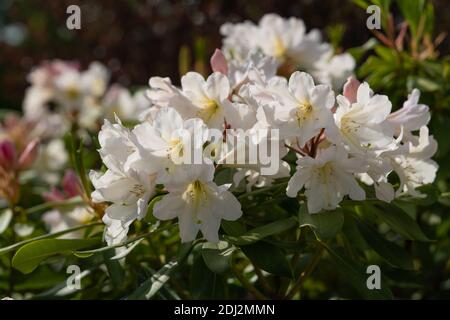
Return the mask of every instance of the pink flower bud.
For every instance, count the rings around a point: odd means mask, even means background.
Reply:
[[[351,103],[355,103],[357,100],[357,91],[361,83],[353,76],[352,76],[347,79],[347,81],[344,85],[343,90],[343,94],[350,102]]]
[[[69,198],[77,196],[82,194],[80,181],[79,180],[77,176],[73,170],[67,170],[63,178],[62,185],[63,189],[65,193]]]
[[[16,149],[14,145],[11,141],[7,140],[5,140],[0,143],[0,166],[2,166],[5,170],[9,170],[13,168],[15,164],[16,158]]]
[[[227,61],[224,55],[221,50],[217,49],[216,49],[210,60],[211,67],[214,72],[219,72],[225,75],[229,74],[228,73],[228,66]]]
[[[20,154],[18,165],[19,163],[19,169],[22,170],[29,168],[34,162],[36,159],[38,155],[39,147],[40,142],[39,139],[34,139],[25,147],[24,151]]]

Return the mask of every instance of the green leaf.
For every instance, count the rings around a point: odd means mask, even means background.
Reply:
[[[192,243],[185,243],[180,246],[178,255],[177,259],[169,262],[163,266],[160,270],[153,274],[150,278],[145,281],[132,293],[126,297],[126,300],[141,300],[150,299],[166,284],[170,277],[173,271],[184,261],[191,251],[193,247]]]
[[[45,239],[43,240],[39,240],[25,245],[17,251],[12,260],[12,266],[25,274],[30,273],[45,259],[58,254],[70,254],[72,251],[91,246],[99,243],[101,239]]]
[[[381,208],[375,207],[374,211],[380,219],[386,223],[394,230],[400,234],[407,239],[411,240],[424,241],[424,242],[431,241],[424,234],[420,228],[417,224],[411,217],[398,207],[392,204],[384,204]]]
[[[226,282],[225,277],[219,274],[212,272],[206,264],[203,258],[199,255],[194,259],[190,277],[190,284],[189,288],[193,299],[223,299],[226,294]]]
[[[31,239],[28,239],[21,241],[9,246],[1,248],[0,251],[0,255],[1,255],[14,250],[25,245],[25,244],[40,240],[45,239],[55,238],[68,233],[79,230],[89,228],[93,226],[102,225],[102,223],[100,222],[95,222],[89,224],[78,226],[64,230],[62,231],[49,234],[45,234]]]
[[[118,260],[112,260],[111,258],[115,256],[115,249],[113,248],[109,250],[104,252],[103,251],[103,256],[104,262],[106,266],[110,277],[115,288],[120,287],[123,282],[125,276],[125,272],[123,268]]]
[[[395,53],[394,49],[388,48],[381,45],[377,45],[374,49],[376,53],[384,62],[391,63],[395,63],[396,55],[396,51]]]
[[[278,234],[297,226],[297,218],[291,217],[286,219],[273,222],[263,226],[255,228],[246,232],[240,236],[225,236],[225,238],[234,244],[239,245],[247,245],[258,241],[266,237]]]
[[[151,223],[153,223],[157,220],[156,219],[153,215],[153,211],[155,204],[161,200],[164,196],[165,195],[158,195],[154,197],[153,197],[149,203],[147,209],[147,213],[145,219],[144,217],[144,221]]]
[[[289,265],[284,252],[276,246],[266,242],[259,241],[255,243],[241,247],[241,249],[248,258],[258,267],[263,270],[275,275],[282,276],[290,278],[292,277],[292,272]]]
[[[366,273],[366,267],[360,264],[359,262],[351,260],[343,254],[339,253],[324,243],[319,243],[325,248],[329,255],[333,264],[334,264],[338,271],[345,280],[345,282],[352,286],[360,295],[366,299],[392,299],[392,293],[383,276],[381,276],[381,288],[370,290],[367,286],[367,280],[370,275]]]
[[[77,251],[73,252],[74,255],[80,258],[87,258],[93,255],[94,254],[107,251],[112,248],[116,248],[123,247],[130,244],[133,245],[137,242],[138,242],[145,238],[154,234],[154,233],[158,233],[168,229],[173,226],[171,225],[167,225],[163,227],[158,228],[158,224],[154,224],[150,230],[150,231],[144,234],[138,235],[121,243],[114,245],[108,245],[103,247],[90,250],[81,251]],[[129,246],[126,250],[130,249],[130,247]]]
[[[427,92],[431,92],[439,90],[441,85],[438,83],[426,78],[417,78],[416,81],[418,88],[422,91]]]
[[[203,244],[201,252],[205,263],[212,272],[220,274],[226,271],[229,267],[231,255],[233,251],[232,247],[226,241],[221,241],[217,244],[207,242]]]
[[[395,200],[397,202],[406,202],[414,204],[420,206],[429,206],[433,204],[438,200],[440,192],[439,191],[437,187],[431,184],[427,184],[429,185],[423,185],[415,189],[424,195],[426,196],[422,198],[421,198],[410,196],[404,196],[400,197]]]
[[[306,205],[302,204],[299,211],[299,221],[300,227],[309,226],[313,228],[320,239],[325,240],[334,238],[341,229],[343,225],[344,221],[344,216],[341,209],[337,209],[333,211],[324,211],[319,213],[311,214],[308,213]]]
[[[397,4],[403,16],[408,23],[412,32],[413,37],[417,37],[420,21],[424,13],[425,5],[426,0],[417,0],[413,1],[409,0],[397,0]]]
[[[439,203],[445,206],[450,207],[450,193],[446,192],[448,193],[442,193],[439,197],[438,199]]]
[[[144,282],[132,293],[126,297],[126,300],[143,300],[147,299],[148,300],[152,298],[164,285],[170,278],[171,273],[173,272],[178,265],[178,261],[171,261],[165,265],[157,272],[152,275],[149,279]]]
[[[366,52],[367,52],[375,47],[378,43],[377,39],[371,38],[366,43],[361,46],[348,49],[347,52],[351,54],[358,63],[361,59],[362,59]]]
[[[383,237],[375,230],[364,222],[360,221],[357,221],[357,225],[359,230],[366,241],[374,251],[375,251],[382,257],[391,265],[404,269],[413,269],[413,262],[411,257],[404,249],[392,242],[387,240]]]
[[[237,237],[238,236],[239,236],[246,232],[246,229],[244,225],[238,221],[232,221],[222,220],[221,225],[221,226],[228,235]]]

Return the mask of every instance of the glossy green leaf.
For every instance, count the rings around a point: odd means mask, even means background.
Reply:
[[[152,298],[166,283],[170,278],[170,276],[175,269],[178,265],[178,261],[171,261],[165,265],[157,272],[152,275],[149,279],[144,282],[132,293],[126,297],[126,300],[148,300]]]
[[[390,264],[397,267],[405,269],[413,269],[413,262],[411,257],[404,249],[392,242],[387,240],[383,237],[375,230],[364,222],[358,220],[357,224],[359,230],[366,241],[370,246],[374,250]]]
[[[381,275],[381,289],[368,289],[367,284],[367,280],[370,275],[366,273],[367,267],[361,264],[357,261],[352,260],[329,246],[322,243],[323,248],[327,251],[332,262],[346,283],[350,284],[364,299],[392,299],[392,293],[384,277]]]
[[[208,242],[203,244],[201,252],[205,263],[210,270],[215,273],[219,274],[225,272],[229,267],[231,255],[233,251],[232,247],[226,241],[221,241],[217,244],[210,243]]]
[[[154,205],[155,207],[156,203],[160,201],[165,196],[163,195],[158,195],[154,197],[150,200],[150,201],[147,208],[147,213],[144,219],[144,221],[148,222],[149,223],[154,223],[158,220],[153,216]]]
[[[142,283],[136,290],[125,298],[127,300],[148,300],[152,298],[169,280],[171,275],[174,271],[187,257],[191,251],[193,247],[192,243],[185,243],[180,246],[177,258],[177,260],[170,261],[148,279]]]
[[[252,229],[239,236],[226,236],[226,239],[232,243],[238,245],[247,245],[256,242],[269,236],[275,235],[281,233],[294,227],[298,225],[297,219],[291,217],[286,219],[273,222],[263,226]]]
[[[26,244],[36,241],[44,239],[47,239],[56,238],[62,235],[73,232],[79,230],[89,228],[93,226],[101,225],[103,223],[99,222],[95,222],[89,224],[78,226],[64,230],[62,231],[49,234],[45,234],[34,238],[24,240],[11,245],[6,247],[0,248],[0,255],[1,255],[19,248],[25,245]]]
[[[305,226],[309,226],[313,228],[320,239],[324,240],[334,238],[341,229],[343,225],[344,221],[344,216],[341,209],[337,209],[333,211],[323,211],[319,213],[309,214],[307,211],[306,205],[301,205],[299,212],[299,223],[301,227]]]
[[[263,270],[275,275],[283,276],[288,278],[292,277],[292,272],[291,270],[285,254],[281,249],[272,244],[260,241],[255,243],[241,247],[242,250],[247,257],[258,267]]]
[[[226,280],[225,277],[219,274],[212,272],[205,262],[205,261],[201,256],[197,256],[193,263],[190,276],[190,284],[189,288],[193,299],[223,299],[225,295]]]
[[[59,254],[69,254],[76,250],[94,245],[99,243],[101,239],[45,239],[32,242],[25,245],[17,251],[12,260],[12,266],[25,274],[32,272],[42,261],[52,256]]]
[[[246,229],[244,225],[238,221],[232,221],[222,220],[221,225],[221,226],[228,235],[233,236],[239,236],[245,233],[246,231]]]
[[[386,223],[394,230],[403,236],[407,239],[411,240],[424,241],[431,241],[427,238],[418,225],[411,217],[402,210],[396,206],[392,204],[386,204],[379,208],[374,211],[378,216],[381,219]]]
[[[112,260],[111,258],[115,256],[115,249],[113,248],[109,250],[102,253],[104,261],[105,264],[109,275],[111,279],[113,284],[115,288],[120,287],[120,286],[123,282],[125,277],[125,272],[122,266],[118,260]]]

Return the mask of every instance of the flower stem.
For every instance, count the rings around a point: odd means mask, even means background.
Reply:
[[[272,289],[267,281],[266,277],[263,274],[260,268],[256,266],[256,265],[252,263],[256,274],[261,285],[265,292],[269,294],[269,295],[273,295],[274,293]]]
[[[311,260],[309,264],[305,269],[305,271],[301,274],[299,278],[288,292],[285,298],[287,300],[291,300],[299,290],[302,285],[306,279],[314,270],[318,264],[321,258],[322,254],[322,249],[319,249]]]

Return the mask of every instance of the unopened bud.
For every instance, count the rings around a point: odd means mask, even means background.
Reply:
[[[5,140],[0,143],[0,166],[2,166],[5,170],[9,170],[13,168],[15,164],[16,158],[16,149],[14,145],[11,141],[7,140]]]
[[[228,64],[226,59],[224,55],[221,50],[217,49],[216,49],[210,60],[211,67],[214,72],[219,72],[225,75],[229,74],[228,73]]]
[[[65,193],[69,198],[77,196],[82,194],[80,181],[79,180],[77,176],[73,170],[67,170],[64,176],[62,183],[63,189]]]
[[[350,103],[355,103],[357,100],[357,92],[359,87],[361,83],[353,76],[352,76],[350,77],[349,77],[344,85],[343,91],[343,95],[348,99]]]

